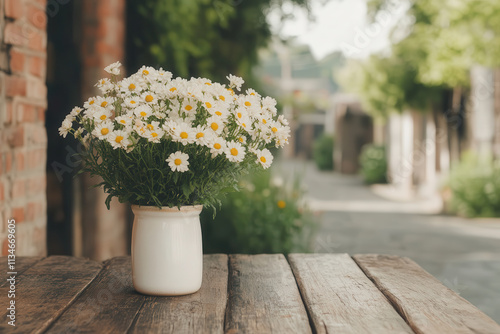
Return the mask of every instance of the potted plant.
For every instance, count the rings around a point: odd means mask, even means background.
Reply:
[[[273,146],[281,147],[287,143],[290,131],[287,120],[277,113],[275,99],[261,96],[250,88],[244,93],[237,93],[245,81],[230,74],[228,86],[202,78],[172,78],[171,72],[144,66],[129,77],[119,79],[121,64],[117,62],[104,68],[112,77],[102,79],[96,84],[103,96],[89,97],[82,108],[75,107],[62,123],[59,132],[64,138],[69,132],[86,147],[80,154],[83,164],[82,171],[102,178],[101,186],[108,195],[106,202],[108,207],[113,197],[130,204],[135,215],[132,240],[133,281],[135,289],[141,293],[155,295],[181,295],[195,292],[200,288],[202,275],[202,245],[199,215],[203,206],[217,205],[219,195],[236,188],[240,176],[251,168],[268,168],[274,159],[268,148]]]

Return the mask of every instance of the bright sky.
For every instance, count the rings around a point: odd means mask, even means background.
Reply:
[[[310,46],[315,57],[319,59],[332,52],[338,50],[343,51],[346,56],[353,58],[364,58],[370,54],[387,48],[390,44],[388,36],[391,29],[402,16],[407,8],[404,1],[397,1],[390,11],[386,11],[376,19],[375,24],[371,26],[367,24],[366,11],[367,13],[366,0],[329,0],[324,6],[320,0],[312,0],[312,11],[315,21],[309,22],[305,13],[301,10],[294,9],[290,6],[284,7],[288,12],[293,11],[296,18],[285,23],[282,30],[282,37],[289,37],[296,36],[299,42]],[[268,17],[274,32],[278,31],[280,24],[279,16],[274,12]]]

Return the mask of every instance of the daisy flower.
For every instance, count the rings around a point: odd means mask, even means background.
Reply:
[[[62,138],[66,138],[67,135],[72,128],[72,121],[66,118],[62,123],[61,127],[59,127],[59,135],[62,136],[64,137]]]
[[[207,125],[212,131],[218,135],[222,133],[224,126],[224,125],[221,119],[217,117],[211,117],[207,119]]]
[[[100,89],[102,93],[106,93],[114,89],[114,84],[107,78],[103,78],[98,81],[95,86],[96,86]]]
[[[161,138],[162,138],[165,133],[162,129],[156,128],[154,128],[147,131],[145,136],[148,140],[150,142],[159,143]]]
[[[88,99],[84,104],[84,108],[88,109],[94,106],[95,106],[96,101],[96,97],[92,97]]]
[[[101,140],[106,139],[108,136],[113,130],[113,125],[111,121],[106,121],[96,125],[93,131],[93,135]]]
[[[124,104],[125,107],[134,108],[138,106],[139,106],[139,99],[134,97],[130,98],[125,99]]]
[[[116,130],[111,132],[107,138],[108,142],[112,145],[113,149],[122,148],[126,148],[130,143],[129,139],[128,138],[129,133],[123,130]]]
[[[145,119],[149,117],[151,115],[152,111],[151,107],[147,105],[142,105],[134,109],[134,114],[138,117]]]
[[[118,83],[121,92],[126,94],[139,93],[141,89],[142,88],[140,83],[132,78],[126,78],[124,79]]]
[[[126,127],[128,127],[130,126],[132,121],[130,116],[119,116],[115,118],[115,120],[117,123]]]
[[[255,153],[257,157],[256,163],[259,164],[265,169],[269,168],[271,166],[273,159],[273,157],[271,153],[268,149],[264,149],[262,150],[256,150]]]
[[[208,145],[212,154],[212,159],[216,156],[225,152],[227,147],[226,141],[222,138],[221,137],[213,136],[210,141]]]
[[[173,131],[172,138],[174,142],[179,142],[185,145],[194,143],[196,139],[196,136],[194,130],[188,124],[184,123],[180,123]]]
[[[156,103],[157,101],[157,97],[154,93],[150,91],[145,91],[141,96],[142,101],[143,101],[149,104]]]
[[[226,156],[229,161],[234,162],[242,162],[245,156],[245,149],[239,142],[231,141],[227,143]]]
[[[81,113],[82,109],[83,108],[77,107],[75,107],[71,110],[70,115],[75,116]]]
[[[234,88],[235,88],[238,90],[240,90],[242,85],[244,82],[244,80],[240,77],[235,76],[231,74],[228,76],[225,77],[230,81],[229,87]]]
[[[104,70],[108,73],[113,74],[111,75],[116,75],[120,74],[120,70],[121,64],[118,60],[117,62],[111,64],[104,68]]]
[[[189,170],[188,165],[189,167],[189,158],[188,154],[182,153],[181,151],[177,151],[177,152],[170,154],[170,155],[166,160],[167,163],[168,161],[169,166],[173,172],[177,171],[181,172],[185,172]]]
[[[195,142],[199,145],[201,145],[206,146],[210,140],[210,132],[207,131],[206,127],[200,125],[195,128],[195,136],[196,140]]]
[[[100,107],[96,107],[98,108],[95,108],[92,117],[98,122],[109,120],[112,115],[111,111],[105,108]]]

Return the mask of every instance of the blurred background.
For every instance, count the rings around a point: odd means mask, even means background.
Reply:
[[[203,212],[204,252],[258,253],[287,252],[384,253],[410,257],[441,281],[500,323],[500,41],[500,2],[493,0],[394,1],[382,0],[78,0],[0,0],[0,212],[0,245],[3,255],[7,255],[6,228],[8,218],[17,220],[17,255],[37,256],[64,254],[101,260],[129,253],[132,216],[129,206],[113,201],[111,211],[106,210],[103,191],[90,187],[99,182],[86,175],[75,176],[81,163],[72,156],[81,149],[74,141],[60,139],[57,129],[69,110],[97,92],[94,82],[105,76],[103,67],[120,60],[129,75],[144,64],[163,68],[183,77],[200,76],[223,82],[229,73],[244,77],[246,87],[276,98],[292,129],[292,139],[269,172],[249,176],[241,182],[242,192],[228,196],[214,221],[212,212]]]

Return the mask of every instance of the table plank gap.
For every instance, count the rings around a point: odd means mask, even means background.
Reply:
[[[147,303],[148,307],[140,311],[137,318],[129,332],[134,333],[223,333],[225,312],[227,299],[228,271],[228,257],[224,254],[212,254],[208,255],[204,255],[203,264],[203,279],[201,289],[197,292],[193,294],[183,296],[161,297],[148,297]]]
[[[291,269],[283,254],[264,254],[260,255],[229,255],[229,288],[228,303],[225,327],[225,333],[231,334],[238,333],[312,333],[307,313]]]
[[[16,328],[12,327],[5,322],[0,323],[0,333],[8,328],[9,332],[38,333],[44,332],[93,280],[103,268],[101,264],[87,259],[64,256],[51,256],[38,262],[24,272],[16,281]],[[7,295],[8,287],[1,287],[0,295]],[[0,314],[3,319],[7,319],[7,312],[3,310]]]
[[[8,256],[4,256],[0,258],[0,264],[1,268],[7,272],[13,271],[17,273],[16,277],[20,277],[26,270],[33,266],[37,263],[44,259],[44,257],[22,257],[16,256],[15,261],[15,270],[12,270],[7,267],[8,261]],[[0,287],[5,287],[8,283],[7,281],[3,281],[0,285]]]
[[[436,334],[445,333],[500,333],[500,325],[467,301],[448,288],[410,259],[396,256],[368,254],[354,255],[353,258],[365,273],[378,287],[392,303],[398,311],[416,333]]]
[[[133,287],[131,272],[131,261],[130,257],[115,257],[105,263],[104,268],[92,283],[66,311],[50,328],[46,333],[65,333],[73,331],[77,331],[83,333],[126,333],[130,327],[132,322],[140,307],[142,307],[146,297],[136,292]]]
[[[335,333],[413,333],[412,329],[408,326],[404,320],[394,309],[386,298],[366,276],[352,259],[346,254],[290,254],[288,258],[307,309],[310,315],[314,331],[319,334]]]

